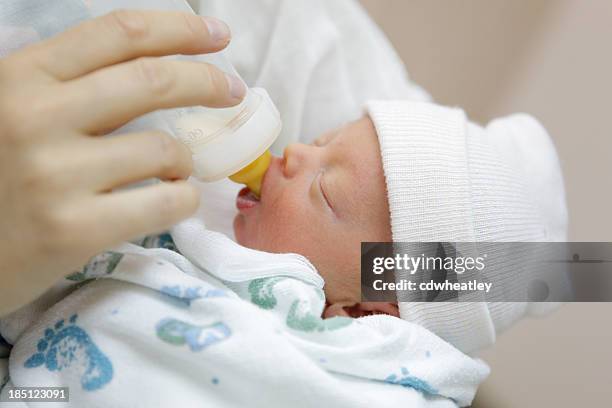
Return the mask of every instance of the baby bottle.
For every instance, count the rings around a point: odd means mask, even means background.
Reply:
[[[194,176],[199,180],[209,182],[229,177],[239,183],[245,184],[259,197],[262,178],[270,162],[270,155],[268,150],[281,131],[281,122],[279,113],[266,91],[261,88],[249,88],[244,99],[239,105],[228,108],[206,108],[200,106],[166,110],[148,115],[149,123],[141,121],[136,127],[150,125],[151,119],[158,124],[163,123],[161,127],[182,141],[193,152]],[[85,3],[89,9],[90,17],[96,17],[120,8],[139,9],[171,10],[194,13],[186,0],[90,0]],[[194,56],[176,56],[171,58],[201,61],[214,65],[226,73],[240,77],[222,52]]]

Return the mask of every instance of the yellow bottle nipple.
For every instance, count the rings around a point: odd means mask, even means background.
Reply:
[[[258,197],[260,196],[262,179],[271,162],[271,153],[267,151],[251,163],[239,171],[229,177],[229,179],[237,183],[244,184]]]

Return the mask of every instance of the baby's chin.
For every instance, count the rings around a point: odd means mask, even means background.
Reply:
[[[252,225],[249,225],[247,217],[241,214],[237,214],[233,222],[233,229],[236,242],[241,245],[248,248],[259,250],[265,250],[259,238],[260,238],[259,234],[252,230]]]
[[[254,228],[254,225],[249,223],[249,219],[240,214],[235,217],[233,224],[234,234],[236,242],[241,245],[248,248],[261,251],[275,253],[296,252],[293,247],[287,247],[282,240],[274,239],[273,232],[269,231],[271,230]]]
[[[235,238],[238,243],[243,246],[250,247],[249,243],[250,243],[249,235],[247,230],[246,221],[245,217],[241,214],[237,214],[233,221],[233,229]]]

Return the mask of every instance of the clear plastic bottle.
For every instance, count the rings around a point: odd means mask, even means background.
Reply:
[[[219,180],[238,172],[253,163],[258,165],[249,166],[263,171],[245,171],[232,178],[236,181],[255,187],[259,185],[270,158],[265,154],[280,133],[281,127],[280,115],[266,91],[261,88],[249,88],[244,99],[239,105],[229,108],[205,108],[201,106],[166,110],[147,115],[146,120],[137,120],[129,127],[136,129],[155,123],[162,123],[166,126],[156,126],[164,128],[182,141],[193,152],[194,166],[194,176],[200,180],[209,182]],[[117,9],[148,9],[194,12],[185,0],[89,0],[84,2],[89,10],[89,18],[97,17]],[[171,58],[196,60],[212,64],[227,73],[240,77],[223,52],[193,56],[176,56]]]

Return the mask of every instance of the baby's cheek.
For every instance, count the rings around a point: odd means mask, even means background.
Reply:
[[[307,246],[310,239],[309,234],[304,229],[301,224],[298,224],[292,217],[279,216],[273,221],[260,224],[258,230],[257,238],[265,250],[273,252],[295,252],[303,254]]]
[[[317,220],[313,218],[313,214],[305,209],[300,207],[298,203],[289,201],[285,201],[283,206],[277,206],[268,210],[260,219],[258,234],[262,244],[266,246],[268,251],[281,252],[296,252],[305,255],[311,245],[316,239],[315,235]]]
[[[325,293],[328,301],[332,302],[359,302],[361,297],[361,278],[359,264],[355,264],[352,259],[347,259],[346,254],[341,253],[341,251],[334,251],[333,255],[328,251],[318,260],[311,260],[325,281]]]
[[[304,224],[309,212],[305,200],[301,200],[301,195],[294,193],[287,187],[280,195],[276,197],[270,202],[266,202],[263,208],[262,221],[268,226],[273,226],[285,229]]]

